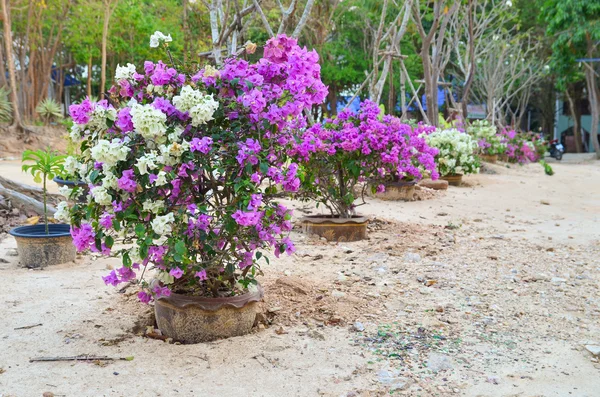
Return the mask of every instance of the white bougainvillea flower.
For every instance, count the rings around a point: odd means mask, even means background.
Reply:
[[[124,66],[117,65],[115,75],[115,79],[116,81],[127,80],[133,80],[133,76],[136,72],[136,66],[130,63],[126,63],[128,65]]]
[[[150,48],[154,48],[158,47],[162,42],[167,43],[172,41],[171,35],[165,35],[161,32],[159,31],[155,31],[155,32],[150,38]]]

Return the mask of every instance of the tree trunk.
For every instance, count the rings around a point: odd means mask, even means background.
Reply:
[[[468,114],[468,105],[471,87],[474,79],[476,66],[475,53],[475,42],[473,20],[473,4],[472,0],[468,0],[468,35],[469,57],[468,74],[463,91],[463,94],[461,99],[462,107],[462,118],[463,122],[467,120]]]
[[[569,109],[574,122],[573,130],[576,150],[577,154],[582,152],[581,122],[581,112],[579,108],[578,104],[575,99],[570,93],[570,89],[566,89],[566,94],[568,101],[569,105]]]
[[[329,113],[332,117],[337,115],[337,88],[335,84],[330,84],[329,89],[327,100],[329,104]]]
[[[215,63],[218,67],[222,65],[222,57],[221,50],[220,37],[219,33],[217,1],[216,0],[212,0],[210,4],[209,11],[210,22],[211,30],[211,35],[213,47],[213,55]]]
[[[22,127],[21,114],[20,116],[17,88],[15,66],[13,56],[12,44],[13,42],[12,38],[11,21],[9,13],[9,0],[1,0],[2,16],[4,28],[4,38],[6,57],[6,62],[8,67],[12,106],[13,119],[11,127],[12,128],[18,129]]]
[[[429,52],[429,47],[427,47],[427,54],[423,50],[421,54],[423,61],[423,67],[425,87],[426,105],[427,109],[426,110],[427,116],[431,125],[436,126],[439,124],[437,96],[438,87],[437,82],[437,73],[434,72],[429,57],[428,50]]]
[[[183,57],[184,65],[188,64],[189,41],[189,37],[188,14],[187,16],[188,0],[182,0],[183,11],[182,20],[184,38],[183,36]]]
[[[588,64],[589,68],[586,68],[586,81],[588,89],[588,95],[591,113],[591,128],[590,133],[592,142],[597,159],[600,159],[600,143],[598,140],[598,124],[600,121],[600,107],[598,91],[595,73]]]
[[[600,104],[599,100],[600,95],[597,83],[596,73],[592,66],[586,63],[586,70],[585,72],[588,91],[588,95],[592,119],[591,122],[591,131],[590,131],[592,143],[596,154],[596,158],[600,160],[600,143],[598,139],[598,124],[600,121]],[[592,58],[595,46],[590,38],[588,36],[587,43],[587,52],[588,58]]]
[[[88,60],[87,71],[87,96],[91,98],[92,94],[92,86],[91,88],[92,82],[92,66],[93,68],[92,61],[92,56],[90,55]]]
[[[9,84],[7,79],[6,78],[6,74],[4,73],[5,67],[4,69],[5,62],[3,43],[0,43],[0,66],[2,66],[1,71],[2,69],[2,73],[0,73],[0,87],[7,87]]]
[[[388,101],[388,109],[387,113],[390,114],[394,114],[395,110],[395,106],[396,102],[394,86],[393,69],[393,61],[390,65],[389,71],[389,75],[388,82],[389,80]]]
[[[99,92],[99,99],[102,99],[106,88],[106,74],[107,52],[107,44],[109,24],[110,19],[111,15],[115,8],[110,6],[113,4],[113,0],[104,0],[104,16],[102,36],[101,51],[101,80]],[[118,0],[114,0],[114,4],[116,5]]]
[[[307,0],[304,11],[293,32],[292,35],[293,38],[298,38],[300,35],[306,24],[308,20],[313,6],[315,1],[313,0]]]

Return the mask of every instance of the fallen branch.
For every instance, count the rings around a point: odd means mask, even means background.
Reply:
[[[126,361],[132,361],[134,357],[120,357],[116,358],[103,356],[83,355],[78,356],[56,357],[43,357],[31,358],[28,362],[44,362],[67,361],[119,361],[117,360]]]
[[[38,187],[24,184],[8,179],[4,177],[0,176],[0,185],[4,186],[4,187],[32,197],[40,201],[44,200],[43,199],[43,189]],[[47,193],[48,198],[57,198],[61,199],[63,197],[61,195],[53,193]]]
[[[20,206],[24,208],[35,212],[40,215],[44,215],[44,208],[43,203],[35,199],[24,194],[18,192],[14,190],[6,188],[0,183],[0,195],[12,201],[13,206]],[[57,211],[52,205],[47,205],[48,214],[52,215]]]
[[[14,330],[18,330],[34,328],[35,327],[41,326],[44,324],[40,323],[38,324],[37,324],[26,326],[14,328]]]

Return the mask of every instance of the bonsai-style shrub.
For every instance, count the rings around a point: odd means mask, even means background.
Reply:
[[[476,120],[467,126],[466,132],[475,139],[478,145],[480,154],[489,155],[501,155],[505,153],[507,149],[507,145],[503,141],[503,136],[497,132],[497,128],[489,123],[487,120]]]
[[[335,119],[328,119],[322,124],[316,124],[304,131],[293,145],[291,153],[302,166],[303,183],[299,198],[306,200],[313,200],[325,206],[333,216],[341,218],[350,218],[355,212],[357,195],[361,197],[364,204],[364,194],[367,184],[363,186],[361,192],[357,194],[357,185],[362,182],[367,182],[381,191],[385,188],[380,182],[385,180],[416,179],[422,178],[424,169],[437,178],[433,157],[437,151],[429,147],[420,135],[424,127],[412,128],[395,117],[381,114],[379,107],[371,101],[364,101],[357,113],[347,110],[342,111]]]
[[[158,269],[159,283],[150,284],[143,280],[139,298],[145,302],[174,292],[207,297],[231,296],[243,293],[256,283],[255,277],[260,273],[259,260],[266,260],[265,250],[274,250],[275,255],[294,253],[294,245],[287,235],[292,228],[291,211],[275,201],[277,188],[293,193],[299,188],[298,165],[288,159],[287,150],[295,132],[307,126],[305,111],[324,100],[328,91],[321,81],[317,53],[298,46],[295,39],[279,36],[268,41],[264,48],[264,56],[255,63],[235,58],[228,59],[220,69],[208,65],[199,71],[185,74],[185,67],[148,62],[139,71],[134,65],[118,66],[116,73],[117,85],[111,88],[110,101],[93,102],[87,99],[69,109],[75,123],[71,136],[81,141],[81,154],[77,163],[69,164],[69,169],[90,185],[90,193],[87,204],[75,204],[71,209],[72,233],[75,245],[79,251],[92,250],[122,258],[122,266],[104,277],[105,284],[115,285],[131,280],[151,265]],[[167,43],[159,37],[158,42],[165,48]]]
[[[44,150],[39,150],[35,151],[29,150],[25,150],[22,155],[22,162],[33,162],[33,164],[22,164],[22,170],[32,175],[36,183],[43,183],[43,216],[45,227],[45,233],[49,235],[47,204],[47,180],[51,180],[57,175],[62,174],[65,156],[56,153],[48,149]]]
[[[439,174],[443,176],[478,173],[480,164],[475,154],[478,149],[478,143],[468,134],[455,129],[448,129],[446,130],[437,130],[425,136],[428,145],[438,149],[439,153],[436,155],[435,160]]]

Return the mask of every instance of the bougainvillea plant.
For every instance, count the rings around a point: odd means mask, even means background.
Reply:
[[[489,123],[487,120],[476,120],[467,126],[466,132],[476,140],[478,145],[480,154],[491,155],[500,155],[506,153],[507,147],[506,143],[503,140],[503,136],[497,132],[497,128]]]
[[[478,149],[478,143],[468,134],[455,129],[448,129],[446,130],[437,130],[426,136],[426,140],[429,145],[439,150],[438,154],[435,158],[438,172],[443,176],[463,174],[478,173],[480,164],[475,154]]]
[[[263,57],[254,64],[238,58],[227,59],[221,69],[207,66],[196,73],[180,73],[176,68],[162,63],[145,62],[143,71],[130,64],[116,69],[116,84],[110,91],[110,99],[94,103],[87,99],[69,109],[75,123],[71,136],[81,141],[81,157],[68,163],[72,171],[89,184],[90,190],[87,204],[76,204],[62,215],[70,218],[74,243],[79,251],[91,250],[122,258],[122,266],[103,277],[106,284],[116,285],[143,276],[147,266],[155,266],[160,282],[150,285],[143,280],[139,297],[144,302],[176,292],[204,296],[229,296],[242,293],[255,284],[263,251],[273,249],[276,255],[294,252],[294,245],[287,235],[292,228],[290,211],[273,199],[278,190],[293,192],[299,188],[298,165],[288,159],[287,152],[294,132],[307,126],[304,111],[323,101],[328,91],[321,81],[317,53],[298,46],[294,39],[279,36],[266,42]],[[165,47],[168,41],[159,39],[160,46]]]
[[[355,213],[357,195],[363,197],[368,184],[363,185],[362,192],[357,194],[358,183],[369,181],[380,192],[386,188],[377,182],[392,178],[421,178],[424,169],[437,179],[434,161],[436,150],[429,147],[420,136],[422,127],[413,130],[410,126],[401,122],[398,118],[388,115],[382,115],[379,106],[368,100],[361,104],[357,113],[347,109],[343,111],[334,119],[326,119],[323,124],[315,124],[301,133],[290,153],[303,167],[303,182],[299,198],[306,200],[314,200],[328,208],[333,216],[350,219]]]
[[[544,156],[546,149],[546,142],[538,136],[532,133],[518,133],[513,130],[502,130],[502,142],[507,146],[506,154],[508,161],[514,163],[525,164],[538,161]]]

